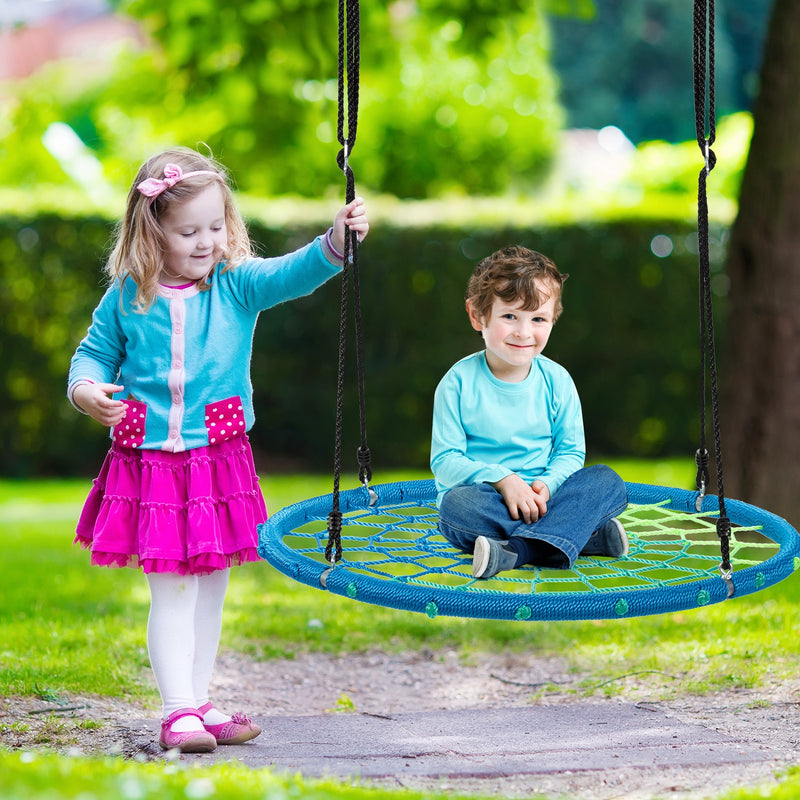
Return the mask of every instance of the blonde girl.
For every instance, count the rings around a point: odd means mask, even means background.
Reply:
[[[260,311],[309,293],[341,270],[347,230],[364,239],[370,226],[360,197],[339,210],[329,231],[295,252],[271,259],[255,258],[244,223],[235,206],[227,174],[215,160],[188,149],[175,148],[148,159],[136,174],[107,268],[109,286],[93,314],[92,323],[71,361],[67,396],[76,408],[110,430],[111,448],[89,494],[77,527],[76,542],[89,549],[93,565],[142,567],[152,596],[147,629],[148,652],[162,701],[161,747],[186,752],[208,752],[220,744],[242,743],[256,737],[261,731],[244,713],[227,714],[215,708],[209,698],[209,687],[218,647],[224,599],[231,567],[257,560],[257,527],[267,516],[247,435],[254,421],[250,367],[253,333]]]

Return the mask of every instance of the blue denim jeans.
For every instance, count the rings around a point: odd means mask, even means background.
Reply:
[[[538,556],[532,562],[538,566],[554,568],[570,568],[593,532],[610,519],[621,513],[627,506],[627,494],[624,481],[610,468],[604,465],[596,465],[578,470],[569,477],[551,498],[545,515],[531,524],[512,519],[500,493],[489,483],[463,484],[454,487],[443,496],[439,511],[439,530],[446,539],[464,552],[472,553],[477,536],[499,539],[523,537],[530,542],[537,542]]]

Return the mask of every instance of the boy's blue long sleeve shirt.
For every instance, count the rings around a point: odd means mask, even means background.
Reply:
[[[566,478],[585,465],[585,441],[581,407],[577,390],[568,372],[557,363],[541,355],[533,360],[529,374],[523,382],[511,383],[498,380],[491,372],[483,350],[458,361],[446,374],[437,387],[434,398],[431,456],[431,467],[436,481],[439,503],[446,491],[457,485],[485,482],[494,483],[515,472],[529,484],[538,479],[546,484],[552,497]]]

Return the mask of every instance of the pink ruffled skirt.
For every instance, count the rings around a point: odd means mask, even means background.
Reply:
[[[267,510],[258,482],[249,441],[245,435],[213,445],[177,453],[126,448],[113,443],[87,499],[78,524],[75,542],[90,550],[92,565],[115,567],[141,567],[145,573],[205,574],[232,566],[259,560],[257,549],[257,526],[267,519]]]

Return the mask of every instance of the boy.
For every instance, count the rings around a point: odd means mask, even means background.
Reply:
[[[570,568],[579,554],[623,557],[628,551],[627,535],[616,517],[628,505],[625,484],[615,472],[602,464],[584,469],[585,445],[580,402],[573,382],[566,370],[541,354],[561,310],[562,283],[566,278],[546,256],[516,245],[498,251],[477,264],[468,285],[466,307],[472,327],[482,335],[486,349],[458,361],[441,380],[434,397],[431,466],[437,483],[441,533],[462,551],[473,553],[473,577],[484,578],[527,564],[553,568]]]

